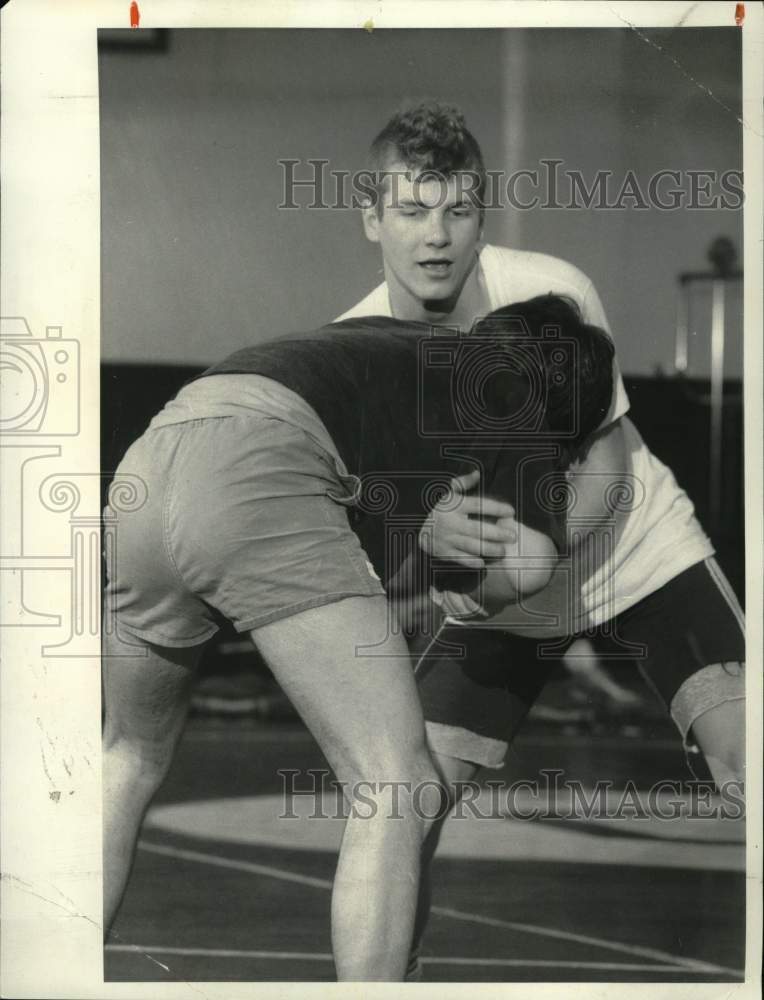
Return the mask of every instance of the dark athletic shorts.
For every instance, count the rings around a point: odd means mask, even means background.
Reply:
[[[726,579],[713,557],[695,565],[600,628],[625,658],[634,659],[642,675],[666,704],[686,744],[694,720],[720,703],[744,698],[744,670],[745,651],[742,612]],[[446,643],[464,649],[464,655],[444,650],[442,656],[422,658],[416,670],[431,749],[437,752],[493,768],[502,766],[509,743],[558,662],[577,636],[545,640],[522,637],[495,629],[447,625],[439,635],[439,649]]]

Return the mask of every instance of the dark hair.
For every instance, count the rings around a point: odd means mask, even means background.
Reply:
[[[614,346],[606,331],[583,321],[577,304],[570,298],[548,294],[500,308],[474,324],[472,333],[483,335],[497,334],[512,335],[507,347],[518,338],[531,338],[538,347],[544,370],[546,423],[552,432],[559,431],[562,454],[561,466],[565,467],[585,457],[593,435],[604,419],[610,407],[613,389],[613,368]],[[576,349],[570,350],[571,340]]]
[[[394,162],[400,161],[410,170],[422,173],[430,172],[446,179],[458,173],[471,173],[475,180],[465,192],[482,211],[486,174],[482,153],[476,140],[466,126],[464,115],[458,107],[435,101],[424,101],[398,111],[387,123],[373,141],[370,148],[371,168],[377,177]],[[377,206],[379,211],[382,202],[378,199]]]

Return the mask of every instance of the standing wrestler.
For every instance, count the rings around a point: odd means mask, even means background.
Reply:
[[[454,626],[444,637],[467,647],[466,657],[424,663],[418,677],[429,745],[446,784],[471,780],[481,767],[501,767],[506,749],[550,673],[551,659],[539,657],[539,642],[556,638],[560,655],[580,633],[602,627],[616,628],[619,640],[642,648],[639,669],[663,699],[685,742],[699,746],[717,783],[744,778],[744,645],[742,613],[689,500],[668,469],[652,455],[627,415],[629,402],[615,361],[613,402],[585,461],[568,472],[568,484],[577,499],[568,521],[599,521],[601,527],[569,538],[569,558],[561,560],[549,585],[518,608],[503,631]],[[375,199],[363,209],[364,232],[381,250],[386,280],[341,317],[388,316],[470,328],[475,318],[514,301],[549,292],[574,299],[586,321],[608,329],[603,309],[593,283],[573,265],[548,255],[482,244],[485,171],[480,149],[457,108],[428,102],[395,115],[372,142],[370,166],[380,177]],[[477,566],[503,552],[496,525],[488,529],[474,516],[478,502],[466,493],[458,510],[435,508],[424,536],[432,556]],[[634,488],[631,502],[614,509],[607,486],[622,483]],[[423,930],[429,906],[429,881],[423,878],[415,946]],[[442,827],[439,823],[428,838],[427,851],[431,859]],[[539,614],[553,623],[540,632]]]

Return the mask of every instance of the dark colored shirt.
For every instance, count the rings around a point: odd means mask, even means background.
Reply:
[[[278,381],[303,398],[320,416],[349,471],[361,478],[362,490],[353,524],[375,565],[380,565],[378,518],[417,531],[452,477],[478,467],[481,472],[479,491],[513,503],[519,521],[550,536],[560,548],[564,532],[562,520],[540,501],[538,487],[542,477],[555,475],[555,450],[548,434],[541,397],[522,365],[513,363],[512,348],[498,339],[471,338],[446,329],[377,316],[335,323],[313,332],[291,335],[240,350],[199,376],[250,372]]]

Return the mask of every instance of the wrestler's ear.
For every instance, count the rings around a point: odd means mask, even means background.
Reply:
[[[380,221],[377,208],[373,203],[371,199],[366,199],[361,208],[363,226],[365,234],[368,240],[374,243],[378,243],[380,239],[379,227]]]

